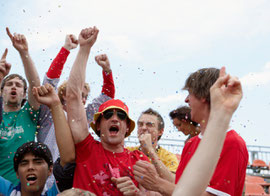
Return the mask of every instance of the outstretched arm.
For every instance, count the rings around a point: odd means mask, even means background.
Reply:
[[[64,46],[63,46],[58,54],[51,64],[51,65],[48,70],[47,75],[48,78],[52,79],[56,78],[60,78],[62,71],[63,68],[69,54],[70,54],[70,50],[71,50],[77,47],[78,43],[78,41],[75,35],[69,34],[67,36],[66,34],[65,42]]]
[[[60,154],[60,163],[63,167],[64,166],[68,163],[76,161],[75,160],[75,147],[71,132],[64,113],[61,102],[60,102],[59,98],[54,89],[51,85],[47,83],[43,86],[33,88],[33,94],[38,102],[41,104],[47,105],[50,108],[52,115],[54,123],[56,139]]]
[[[14,33],[14,35],[11,34],[9,30],[9,28],[6,28],[7,33],[11,40],[14,47],[19,53],[21,57],[24,67],[25,74],[29,84],[28,93],[28,101],[30,105],[34,110],[38,110],[40,105],[39,104],[34,98],[32,92],[32,88],[35,87],[40,86],[40,79],[37,71],[28,50],[28,44],[26,39],[24,35]]]
[[[97,64],[101,66],[103,70],[103,85],[102,92],[113,99],[115,95],[115,89],[114,82],[112,74],[112,70],[111,69],[109,60],[106,54],[100,54],[102,55],[97,55],[95,58],[95,62],[96,60]]]
[[[83,103],[82,102],[82,90],[85,82],[85,78],[86,66],[89,55],[91,48],[95,42],[99,31],[96,27],[91,28],[87,28],[82,30],[79,36],[78,43],[79,41],[80,48],[72,68],[70,74],[67,85],[67,106],[68,122],[72,132],[75,144],[80,142],[84,140],[89,134],[88,129],[87,120]]]
[[[210,89],[211,103],[211,108],[209,120],[206,129],[204,136],[198,147],[198,148],[194,155],[185,169],[183,174],[177,185],[173,195],[183,195],[188,196],[201,195],[204,193],[214,171],[220,155],[226,134],[226,130],[228,129],[231,118],[234,112],[237,108],[239,104],[242,97],[242,89],[240,81],[236,77],[232,77],[225,73],[225,69],[223,66],[220,71],[220,75],[218,79],[215,83]]]

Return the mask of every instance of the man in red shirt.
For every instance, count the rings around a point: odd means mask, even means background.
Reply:
[[[80,47],[69,77],[67,85],[67,108],[68,122],[74,139],[76,155],[76,167],[74,176],[73,187],[91,191],[97,195],[118,195],[135,194],[140,192],[138,182],[134,180],[133,169],[133,165],[139,160],[149,160],[141,151],[135,151],[131,152],[123,147],[125,137],[129,136],[135,126],[135,122],[129,116],[128,106],[120,100],[113,99],[106,102],[101,105],[97,113],[95,113],[93,122],[91,123],[91,127],[100,138],[100,142],[95,140],[88,131],[88,125],[86,116],[84,106],[81,100],[83,86],[85,81],[86,66],[90,51],[97,38],[98,32],[97,27],[82,29],[78,40]]]
[[[244,184],[247,162],[248,164],[248,154],[245,142],[236,132],[228,127],[223,147],[214,173],[207,187],[202,196],[209,196],[213,195],[226,196],[230,195],[233,196],[241,196]],[[183,150],[180,163],[175,176],[175,185],[179,181],[187,165],[194,154],[205,132],[208,123],[210,112],[210,88],[216,81],[218,79],[220,70],[213,68],[204,68],[192,73],[185,82],[184,90],[188,90],[189,93],[185,100],[189,105],[191,109],[191,119],[200,124],[201,134],[190,139],[186,144]],[[161,179],[154,174],[153,170],[150,170],[150,166],[146,163],[139,161],[134,167],[135,178],[147,189],[160,192],[164,195],[171,195],[175,187],[172,183]],[[160,186],[156,187],[152,185],[156,183],[147,183],[145,179],[150,179],[145,176],[141,175],[141,171],[144,171],[143,168],[147,168],[150,174],[152,174],[151,179],[156,179],[156,180]],[[141,181],[138,177],[142,177]],[[204,154],[200,155],[204,157]]]
[[[204,195],[231,195],[240,196],[243,189],[246,171],[246,167],[248,162],[248,154],[245,142],[236,132],[228,127],[228,129],[221,154],[217,166]],[[185,82],[184,90],[188,90],[189,93],[185,100],[189,105],[191,109],[191,116],[192,120],[199,123],[201,128],[201,134],[189,140],[183,150],[181,164],[180,164],[176,173],[176,183],[178,182],[187,164],[197,148],[205,131],[209,117],[210,111],[210,88],[215,82],[219,76],[220,70],[215,68],[204,68],[192,73]]]

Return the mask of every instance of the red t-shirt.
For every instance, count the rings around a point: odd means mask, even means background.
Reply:
[[[109,164],[111,165],[112,169],[119,168],[120,173],[120,177],[129,176],[138,188],[138,182],[135,181],[133,173],[133,165],[139,160],[144,160],[149,161],[146,155],[139,151],[135,151],[131,152],[126,149],[121,153],[116,153],[105,150],[100,142],[93,139],[93,137],[89,134],[86,139],[79,143],[75,145],[76,149],[76,167],[74,175],[73,187],[91,191],[97,195],[109,196],[110,195],[122,195],[122,194],[111,180],[112,175],[110,171]]]
[[[248,153],[245,142],[234,130],[230,130],[227,134],[224,143],[222,151],[217,165],[215,171],[209,184],[206,191],[215,195],[222,195],[241,196],[244,184],[246,172],[246,168],[248,163]],[[181,161],[178,168],[176,172],[176,176],[175,183],[177,183],[181,176],[190,159],[193,155],[197,148],[201,140],[200,135],[190,139],[186,144],[183,150],[181,157]]]

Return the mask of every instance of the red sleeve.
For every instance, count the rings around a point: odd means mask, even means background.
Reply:
[[[71,51],[69,51],[63,47],[62,47],[60,51],[56,57],[53,61],[51,65],[48,70],[47,75],[48,78],[52,79],[56,78],[60,78],[62,71],[64,65],[70,52]]]
[[[231,195],[241,195],[241,191],[242,191],[245,178],[246,162],[247,161],[246,157],[244,157],[240,151],[234,148],[229,148],[226,153],[225,152],[223,156],[221,156],[215,171],[209,184],[207,190],[208,192],[215,193],[215,191],[219,191]]]
[[[103,82],[102,93],[105,94],[113,99],[115,95],[115,87],[113,78],[112,73],[111,71],[108,75],[105,71],[101,72],[103,73]]]

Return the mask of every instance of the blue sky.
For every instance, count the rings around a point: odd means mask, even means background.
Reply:
[[[42,79],[52,60],[63,45],[66,33],[78,35],[81,29],[96,25],[100,30],[98,39],[92,50],[88,64],[86,78],[91,86],[91,95],[90,100],[100,93],[102,82],[101,69],[94,61],[94,55],[104,53],[109,56],[116,86],[116,97],[125,101],[130,108],[131,115],[136,121],[141,111],[151,107],[159,111],[165,119],[165,138],[174,138],[185,139],[185,135],[177,133],[168,116],[170,111],[181,105],[185,105],[184,100],[187,93],[181,90],[188,75],[201,67],[217,67],[226,66],[228,72],[239,77],[243,83],[244,96],[240,106],[232,119],[232,126],[245,140],[250,145],[260,145],[269,146],[270,130],[267,125],[270,115],[270,14],[270,2],[266,0],[231,0],[221,1],[211,0],[199,1],[191,0],[187,1],[179,0],[164,1],[158,0],[138,0],[134,1],[118,0],[111,1],[99,0],[42,0],[38,1],[30,0],[24,1],[14,0],[10,1],[1,1],[0,6],[1,15],[0,20],[0,53],[6,48],[10,49],[6,60],[12,64],[11,72],[24,75],[21,62],[19,56],[11,44],[5,32],[5,27],[8,26],[12,32],[22,33],[27,37],[31,55]],[[77,52],[76,48],[70,53],[60,81],[66,80]]]

